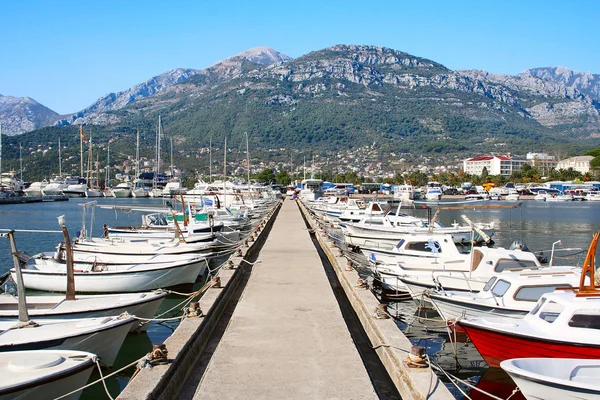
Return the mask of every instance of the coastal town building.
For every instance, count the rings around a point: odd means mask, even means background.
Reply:
[[[558,161],[554,156],[549,155],[545,153],[535,153],[531,152],[526,154],[526,160],[532,167],[537,169],[543,175],[547,175],[551,171],[557,167]]]
[[[522,164],[523,164],[527,161],[525,160],[512,159],[511,157],[503,155],[492,155],[488,156],[483,156],[466,159],[463,162],[463,170],[466,174],[475,175],[481,175],[485,167],[489,175],[502,175],[508,177],[515,171],[520,170]]]
[[[577,156],[562,160],[556,164],[556,169],[558,170],[562,169],[566,170],[570,168],[583,174],[590,172],[590,161],[595,157],[591,156]]]

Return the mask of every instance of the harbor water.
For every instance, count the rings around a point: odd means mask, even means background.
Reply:
[[[505,205],[510,203],[488,201],[474,204],[472,209],[442,211],[437,219],[448,225],[455,222],[465,223],[460,215],[465,215],[474,222],[494,222],[495,246],[507,247],[516,241],[523,243],[531,250],[550,258],[552,247],[569,250],[557,252],[553,261],[555,265],[572,265],[581,264],[593,232],[600,231],[600,202],[549,202],[525,201],[520,208],[474,208],[478,206]],[[16,247],[32,255],[43,251],[52,252],[63,239],[57,217],[64,215],[71,236],[75,237],[84,227],[90,236],[101,237],[103,224],[129,226],[140,224],[142,213],[98,208],[82,207],[89,199],[71,199],[65,202],[58,202],[0,205],[0,229],[15,229]],[[411,303],[390,304],[389,311],[398,318],[398,325],[414,343],[426,348],[429,355],[452,376],[457,377],[503,398],[508,397],[514,389],[512,382],[501,371],[488,368],[472,344],[464,340],[452,340],[440,324],[432,321]],[[147,333],[128,335],[112,371],[118,369],[140,358],[149,352],[153,344],[162,343],[177,326],[177,322],[151,323]],[[98,199],[98,205],[120,205],[163,206],[163,199]],[[135,370],[135,366],[106,381],[113,398],[119,393]],[[8,240],[0,237],[0,275],[13,266]],[[101,384],[85,390],[82,399],[106,398]],[[178,304],[184,298],[174,295],[166,298],[158,312],[165,311]],[[457,398],[464,398],[464,394],[450,383],[451,377],[441,377]],[[465,386],[460,387],[472,398],[488,398]],[[427,216],[427,210],[416,209],[410,212],[420,216]],[[20,230],[55,231],[51,232],[17,232]],[[189,293],[203,283],[199,282],[189,289]],[[518,392],[511,399],[518,398]]]

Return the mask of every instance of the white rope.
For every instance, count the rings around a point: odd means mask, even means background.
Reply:
[[[82,387],[54,399],[54,400],[58,400],[69,396],[79,391],[83,390],[96,384],[101,381],[103,381],[110,377],[115,375],[130,367],[135,365],[142,360],[146,358],[146,355],[136,360],[129,364],[128,364],[121,368],[105,376],[101,374],[101,378]],[[99,367],[97,360],[96,362],[97,366]]]

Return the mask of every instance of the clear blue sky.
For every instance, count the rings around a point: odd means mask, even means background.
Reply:
[[[374,1],[332,0],[272,1],[256,0],[230,1],[76,0],[7,0],[0,2],[0,25],[3,40],[0,49],[0,94],[21,97],[28,96],[61,114],[76,112],[88,106],[107,93],[121,91],[171,69],[180,67],[202,69],[223,59],[257,46],[268,46],[293,58],[337,44],[364,44],[384,46],[434,60],[452,69],[481,69],[496,73],[516,74],[528,68],[560,65],[574,70],[600,73],[600,1],[512,0],[444,1],[410,0]]]

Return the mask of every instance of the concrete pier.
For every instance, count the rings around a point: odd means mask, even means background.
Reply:
[[[233,259],[234,268],[222,268],[219,275],[222,286],[211,287],[199,301],[205,316],[184,319],[172,336],[165,341],[170,363],[141,370],[120,395],[119,399],[331,399],[448,399],[454,399],[430,368],[410,368],[405,364],[412,345],[391,319],[378,319],[373,315],[380,303],[369,290],[356,285],[358,274],[354,270],[346,268],[346,260],[337,251],[312,219],[307,219],[312,228],[308,229],[301,212],[304,206],[294,201],[285,201],[262,226],[242,255]],[[312,240],[316,238],[323,255],[322,259]]]
[[[296,203],[286,200],[259,256],[260,263],[255,266],[252,276],[232,317],[226,332],[219,344],[204,375],[195,391],[194,399],[254,398],[285,399],[377,399],[372,383],[349,333],[323,268],[321,260],[315,249]]]

